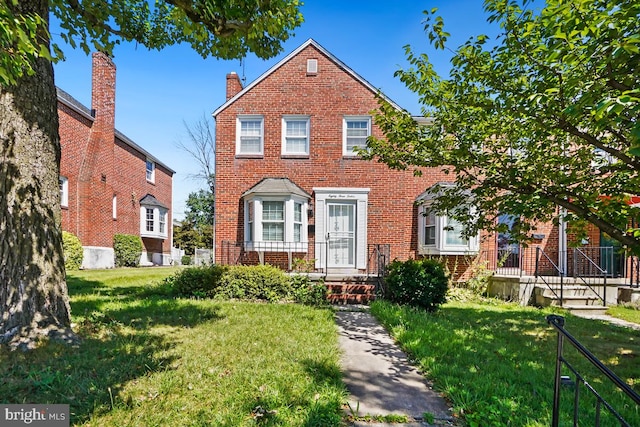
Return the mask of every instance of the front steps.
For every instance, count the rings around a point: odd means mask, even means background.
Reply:
[[[560,306],[565,309],[576,315],[600,315],[605,314],[607,307],[603,305],[601,298],[588,286],[575,284],[565,284],[562,288],[562,300],[560,299],[561,293],[561,285],[551,284],[552,285],[536,284],[534,291],[535,304],[539,306]],[[602,286],[595,286],[598,292],[602,293]]]
[[[357,283],[337,282],[325,282],[325,286],[327,286],[329,293],[327,298],[330,304],[339,305],[351,305],[360,304],[365,305],[375,300],[375,292],[376,286],[369,283]]]

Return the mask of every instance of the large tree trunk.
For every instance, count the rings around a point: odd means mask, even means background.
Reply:
[[[35,75],[22,77],[15,86],[0,88],[0,315],[0,342],[26,348],[33,347],[41,337],[75,340],[70,327],[70,311],[65,276],[60,215],[59,173],[60,149],[58,130],[57,101],[54,83],[52,63],[40,58],[35,65]],[[48,0],[21,0],[15,7],[9,2],[8,7],[18,9],[16,13],[35,13],[48,19]]]

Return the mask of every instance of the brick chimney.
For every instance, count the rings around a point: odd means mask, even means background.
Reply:
[[[115,122],[115,89],[116,67],[113,61],[105,54],[101,52],[94,52],[92,55],[92,95],[91,108],[95,118],[94,124],[99,132],[106,134],[114,134]]]
[[[236,72],[232,72],[226,75],[226,99],[227,101],[233,97],[243,89],[242,84],[240,81],[239,77]]]

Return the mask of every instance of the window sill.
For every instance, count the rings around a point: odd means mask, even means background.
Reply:
[[[307,154],[282,154],[281,157],[283,159],[308,159],[311,157]]]
[[[264,158],[264,155],[262,154],[236,154],[235,157],[237,159],[260,159]]]
[[[443,249],[439,249],[435,247],[420,246],[418,249],[418,254],[423,255],[477,255],[479,251],[478,249],[472,249],[468,247],[462,247],[458,248],[448,247]]]

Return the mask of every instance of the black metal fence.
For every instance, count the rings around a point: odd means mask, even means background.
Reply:
[[[252,265],[268,263],[289,271],[304,269],[306,272],[325,273],[329,272],[328,259],[329,261],[328,251],[330,242],[251,242],[223,241],[221,245],[221,252],[220,256],[221,264],[230,265],[237,265],[241,264]],[[390,260],[390,244],[368,244],[367,249],[366,267],[363,272],[368,276],[383,277]]]
[[[603,408],[619,422],[621,426],[631,427],[630,423],[624,419],[616,409],[599,393],[564,355],[564,343],[568,342],[607,379],[613,384],[631,401],[640,406],[640,395],[633,390],[630,386],[617,376],[588,350],[564,328],[565,320],[562,316],[550,315],[545,320],[558,331],[556,364],[555,370],[552,427],[558,427],[560,420],[560,404],[563,385],[571,385],[574,393],[573,400],[573,425],[592,425],[600,427]],[[580,393],[583,389],[594,396],[596,401],[595,408],[595,418],[592,423],[588,422],[579,424]],[[571,376],[562,375],[563,366],[569,370],[575,379],[571,380]]]

